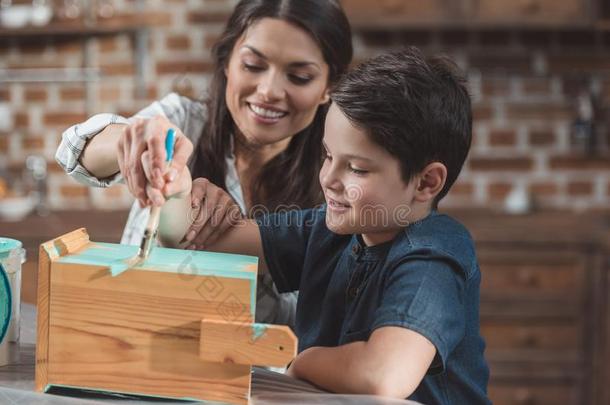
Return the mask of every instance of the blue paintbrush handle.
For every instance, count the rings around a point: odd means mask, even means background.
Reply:
[[[173,158],[174,151],[175,137],[175,130],[174,128],[170,128],[167,132],[165,142],[166,158],[166,162],[171,162]]]

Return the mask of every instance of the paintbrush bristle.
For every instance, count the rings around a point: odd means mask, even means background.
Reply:
[[[140,264],[143,259],[136,255],[128,259],[124,260],[119,260],[112,264],[109,268],[112,276],[116,276],[127,270]]]

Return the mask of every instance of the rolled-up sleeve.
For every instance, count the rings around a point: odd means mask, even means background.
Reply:
[[[128,124],[137,118],[151,118],[157,115],[164,115],[171,122],[178,127],[191,139],[197,137],[202,126],[202,121],[205,117],[205,112],[201,104],[172,92],[161,100],[153,103],[141,110],[132,117],[126,118],[119,115],[106,113],[94,115],[86,121],[69,127],[62,135],[62,139],[55,156],[56,160],[66,173],[80,183],[95,187],[107,187],[122,181],[122,176],[118,173],[108,178],[100,179],[91,174],[80,162],[81,155],[88,141],[109,125],[116,124]]]
[[[94,115],[86,121],[72,126],[62,133],[62,139],[55,156],[56,160],[66,173],[80,183],[96,187],[107,187],[121,181],[121,177],[119,173],[111,177],[103,179],[99,179],[92,175],[80,162],[80,158],[88,140],[100,132],[109,125],[114,124],[128,124],[129,121],[125,118],[118,115],[105,113]]]

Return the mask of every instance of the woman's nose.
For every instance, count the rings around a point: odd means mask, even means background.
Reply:
[[[283,98],[285,93],[282,82],[281,78],[276,72],[270,71],[262,76],[257,89],[258,93],[262,96],[265,101],[273,101],[278,100]]]

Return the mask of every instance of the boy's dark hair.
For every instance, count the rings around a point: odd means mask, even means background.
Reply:
[[[344,76],[332,91],[331,98],[354,125],[365,130],[374,142],[381,146],[400,161],[403,181],[408,182],[430,163],[437,161],[443,163],[447,169],[446,183],[433,202],[434,209],[447,193],[459,175],[471,144],[472,120],[471,103],[464,78],[458,72],[457,66],[447,57],[425,58],[417,48],[410,47],[402,50],[390,52],[366,61]]]

